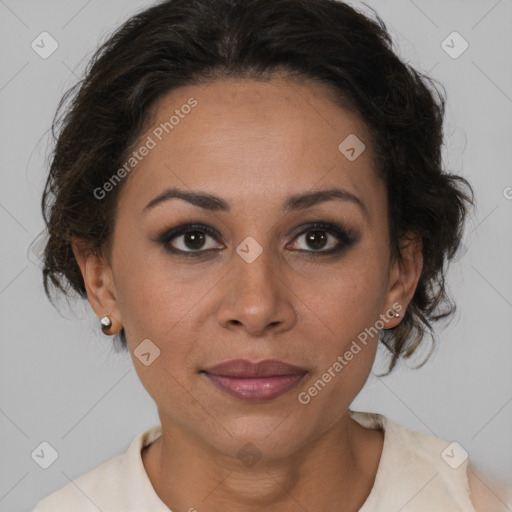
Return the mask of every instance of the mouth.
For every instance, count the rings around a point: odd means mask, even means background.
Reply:
[[[236,359],[222,363],[201,371],[209,381],[222,391],[241,400],[250,401],[267,401],[275,398],[287,392],[299,384],[308,373],[305,369],[277,360],[267,360],[256,363],[240,359]]]

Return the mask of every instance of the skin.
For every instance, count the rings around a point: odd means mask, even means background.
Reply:
[[[192,96],[199,103],[137,166],[121,187],[110,254],[94,256],[74,240],[73,250],[84,277],[91,305],[98,317],[108,314],[114,320],[109,335],[125,328],[133,364],[145,388],[157,404],[163,435],[142,453],[144,466],[159,498],[172,510],[204,510],[289,511],[294,510],[357,511],[371,492],[382,450],[383,432],[362,427],[349,417],[349,407],[369,376],[377,349],[377,336],[368,339],[368,343],[306,406],[297,401],[298,392],[306,390],[346,351],[361,332],[370,327],[397,302],[402,316],[386,321],[386,328],[398,326],[414,293],[422,268],[421,244],[414,238],[402,245],[402,261],[390,258],[385,184],[377,177],[369,135],[360,117],[334,104],[330,90],[321,84],[276,77],[266,83],[245,79],[226,79],[203,86],[189,86],[170,92],[155,105],[151,126],[139,137],[141,142]],[[300,386],[268,402],[244,402],[214,387],[199,370],[236,357],[257,361],[276,358],[308,370]],[[204,249],[221,248],[201,258],[188,258],[169,254],[155,239],[168,228],[198,222],[214,227],[221,236],[218,240],[206,234]],[[360,234],[357,242],[334,255],[323,256],[318,253],[337,245],[337,236],[326,231],[327,245],[319,250],[306,242],[307,222],[331,220]],[[142,214],[147,203],[169,187],[206,192],[223,198],[231,204],[231,212],[209,212],[179,199],[169,200]],[[335,199],[286,214],[280,208],[289,195],[334,187],[346,188],[366,205],[366,212],[354,202]],[[349,161],[337,148],[350,133],[364,142],[367,148],[355,161]],[[132,352],[144,339],[150,339],[162,353],[147,367]],[[250,235],[264,250],[251,264],[241,258],[235,249]],[[261,458],[249,468],[236,454],[247,443],[255,445]],[[197,252],[180,237],[171,242],[177,248]]]

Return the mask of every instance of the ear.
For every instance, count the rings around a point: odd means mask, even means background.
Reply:
[[[118,306],[116,293],[112,275],[111,267],[106,257],[91,250],[90,243],[78,238],[72,237],[72,248],[74,255],[82,274],[89,302],[96,315],[100,318],[107,315],[111,318],[112,325],[105,333],[111,335],[119,332],[122,328],[122,318]]]
[[[396,327],[400,323],[409,304],[415,292],[423,267],[422,242],[421,235],[410,232],[400,240],[400,257],[396,256],[390,263],[389,284],[386,300],[386,311],[393,309],[399,313],[401,318],[392,318],[389,322],[388,328]]]

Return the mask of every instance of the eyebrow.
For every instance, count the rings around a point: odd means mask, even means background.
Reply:
[[[330,188],[332,189],[320,190],[292,195],[287,198],[283,206],[283,212],[288,213],[306,209],[319,204],[333,199],[337,199],[353,203],[359,206],[368,220],[370,220],[369,212],[366,206],[361,199],[347,190],[339,188]],[[186,201],[195,206],[211,211],[230,212],[231,210],[230,204],[222,198],[203,192],[185,191],[175,188],[170,188],[161,193],[149,202],[144,208],[142,212],[144,214],[158,205],[166,201],[177,198]]]

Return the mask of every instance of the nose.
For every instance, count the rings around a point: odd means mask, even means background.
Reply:
[[[246,260],[236,253],[233,254],[233,268],[225,277],[222,301],[218,310],[218,321],[223,327],[235,330],[244,331],[248,334],[260,337],[271,331],[275,334],[290,329],[296,321],[296,313],[293,302],[295,295],[291,289],[291,285],[287,283],[287,277],[269,251],[264,250],[254,261]]]

